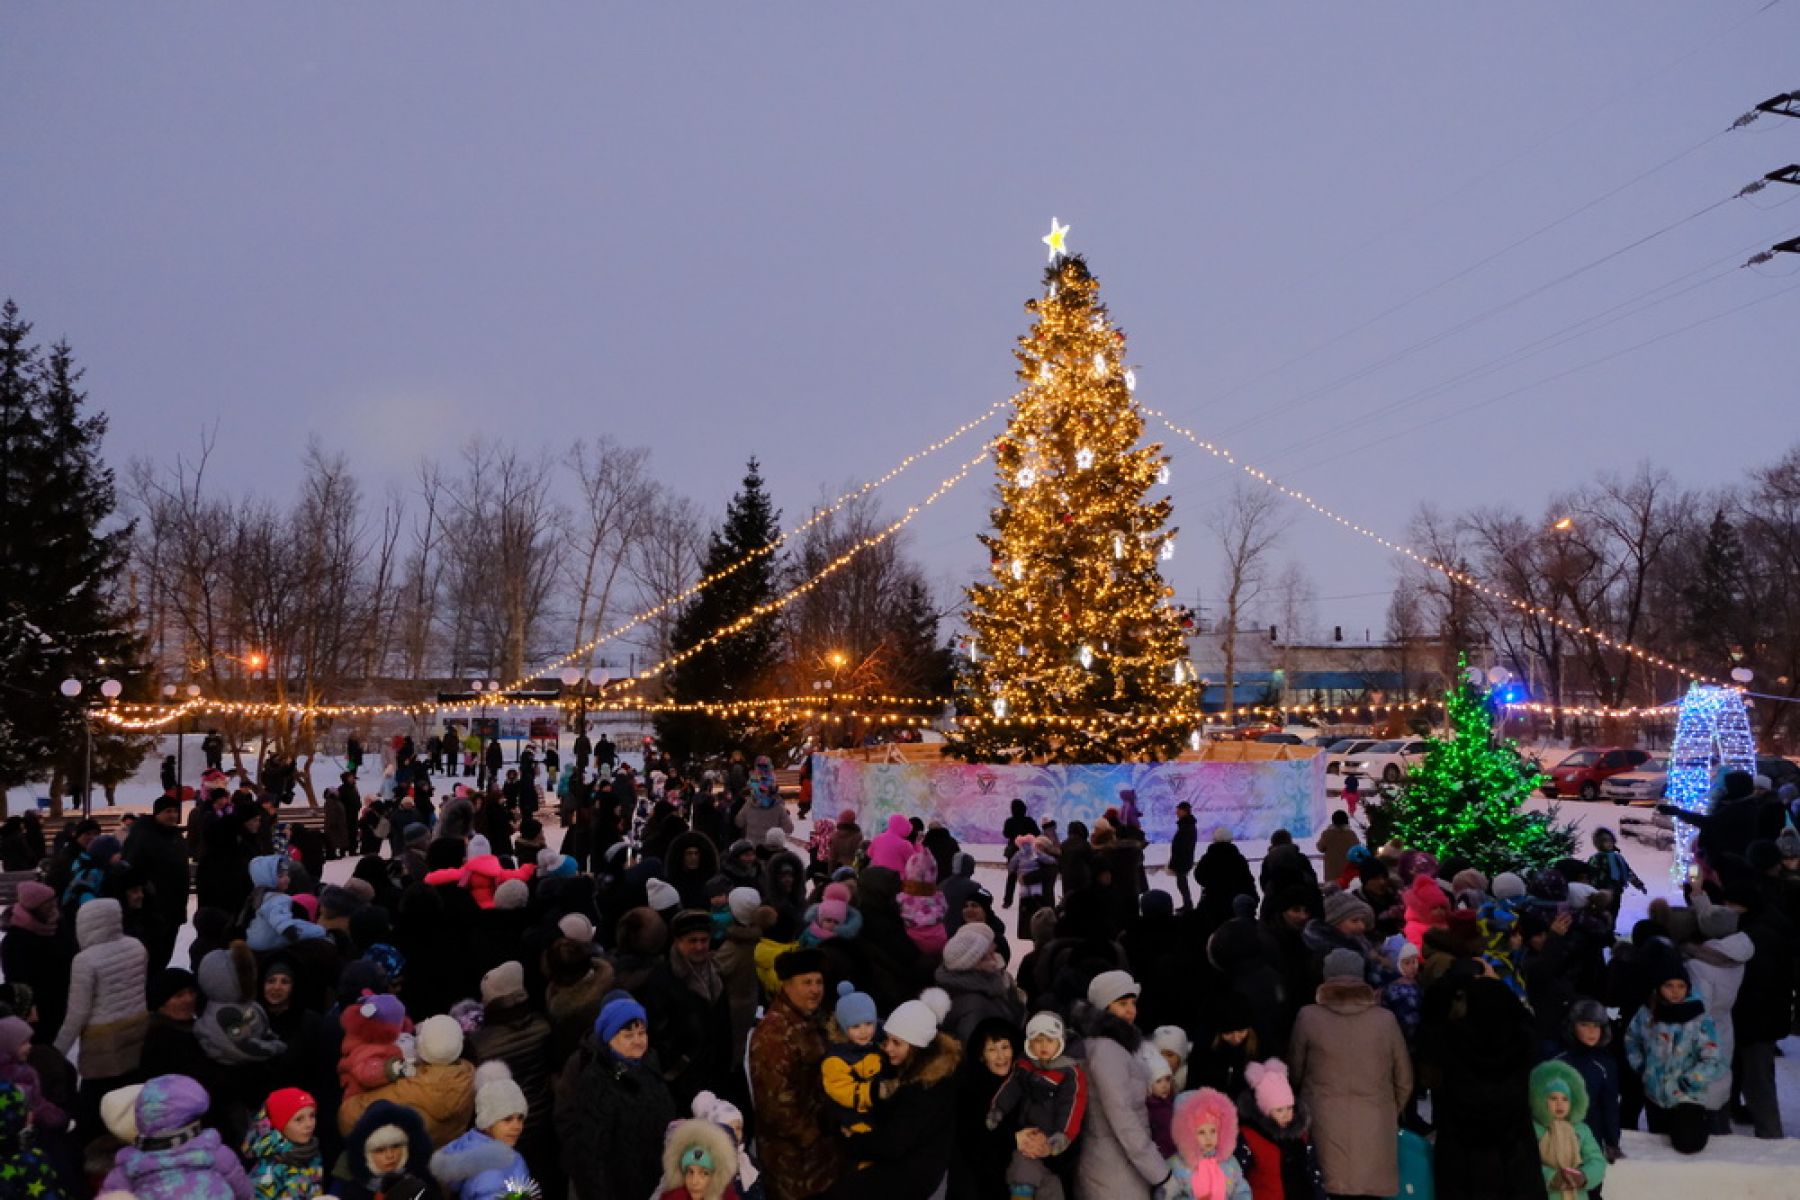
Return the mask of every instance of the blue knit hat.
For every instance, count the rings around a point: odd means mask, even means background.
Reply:
[[[603,1004],[593,1026],[594,1032],[600,1042],[608,1043],[621,1031],[634,1021],[647,1022],[646,1009],[627,993],[620,992],[615,994]]]
[[[856,1025],[876,1023],[878,1014],[875,1003],[869,995],[856,991],[852,983],[847,980],[839,983],[835,1014],[839,1024],[845,1032]]]

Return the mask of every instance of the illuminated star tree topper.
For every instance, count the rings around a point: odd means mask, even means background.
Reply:
[[[1111,323],[1085,260],[1067,251],[1067,225],[1053,220],[1044,296],[1026,304],[1036,321],[1015,349],[1020,387],[1006,431],[995,443],[997,504],[982,542],[989,552],[990,572],[967,590],[970,652],[959,681],[970,722],[953,741],[953,753],[980,762],[1016,756],[1049,763],[1142,761],[1173,757],[1182,747],[1188,726],[1169,715],[1195,708],[1194,674],[1187,661],[1181,613],[1158,567],[1175,549],[1169,499],[1149,493],[1168,479],[1166,458],[1157,444],[1142,444],[1143,420],[1127,380],[1124,334]]]

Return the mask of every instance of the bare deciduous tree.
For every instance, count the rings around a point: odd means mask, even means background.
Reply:
[[[1225,661],[1224,708],[1226,722],[1233,720],[1238,628],[1242,618],[1253,608],[1265,588],[1267,557],[1288,523],[1286,516],[1278,507],[1280,499],[1270,488],[1239,482],[1206,521],[1217,538],[1222,554],[1225,580],[1223,651]]]

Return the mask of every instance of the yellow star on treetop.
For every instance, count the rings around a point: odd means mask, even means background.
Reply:
[[[1053,215],[1052,221],[1051,232],[1041,239],[1049,249],[1048,260],[1053,263],[1059,257],[1067,254],[1065,240],[1070,228],[1068,225],[1059,223]]]

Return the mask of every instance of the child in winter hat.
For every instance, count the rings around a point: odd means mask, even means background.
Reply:
[[[724,1128],[732,1137],[737,1158],[737,1188],[740,1200],[762,1200],[763,1190],[760,1181],[760,1173],[744,1143],[744,1121],[741,1111],[729,1101],[703,1090],[694,1098],[691,1111],[697,1119],[709,1121]]]
[[[361,1194],[375,1200],[422,1200],[437,1194],[425,1175],[432,1148],[421,1119],[412,1110],[393,1102],[379,1101],[371,1105],[348,1134],[337,1174],[347,1173],[352,1184],[361,1188]]]
[[[1588,1100],[1586,1122],[1609,1163],[1620,1157],[1621,1095],[1618,1057],[1611,1047],[1611,1022],[1605,1008],[1596,1000],[1582,996],[1570,1005],[1564,1027],[1564,1048],[1556,1060],[1570,1066],[1580,1075],[1586,1088]]]
[[[309,1093],[297,1088],[282,1088],[270,1094],[247,1134],[240,1155],[249,1165],[249,1174],[257,1200],[311,1200],[319,1194],[323,1173],[322,1154],[316,1137],[317,1103]]]
[[[411,1031],[412,1026],[399,999],[391,994],[365,992],[362,997],[343,1009],[340,1019],[344,1032],[338,1070],[344,1097],[352,1097],[366,1090],[372,1090],[410,1073],[410,1068],[398,1043],[401,1034]]]
[[[663,1171],[659,1194],[662,1200],[738,1200],[736,1149],[731,1133],[706,1120],[690,1119],[677,1121],[671,1125],[665,1140],[662,1163]]]
[[[1238,1101],[1241,1144],[1238,1161],[1253,1196],[1312,1198],[1323,1193],[1316,1153],[1310,1137],[1310,1116],[1291,1088],[1286,1065],[1277,1058],[1249,1064],[1244,1075],[1252,1087]]]
[[[991,1099],[985,1123],[991,1131],[1016,1110],[1018,1128],[1036,1128],[1045,1134],[1051,1158],[1070,1153],[1080,1133],[1088,1104],[1088,1079],[1082,1066],[1064,1056],[1066,1030],[1059,1015],[1045,1010],[1032,1016],[1026,1024],[1025,1054],[1015,1058],[1012,1071]],[[1033,1196],[1037,1200],[1062,1200],[1064,1192],[1059,1174],[1048,1160],[1026,1156],[1016,1149],[1008,1165],[1006,1179],[1013,1196]]]
[[[829,1047],[820,1067],[825,1094],[841,1128],[851,1133],[865,1133],[872,1130],[865,1117],[874,1105],[880,1081],[887,1069],[887,1061],[877,1045],[877,1010],[873,999],[846,980],[839,983],[835,1015],[836,1030],[843,1035]]]
[[[529,1168],[516,1148],[529,1106],[519,1085],[503,1072],[486,1078],[476,1092],[474,1127],[431,1156],[430,1172],[450,1194],[462,1200],[486,1200],[504,1193],[525,1190],[530,1183]],[[484,1069],[501,1064],[484,1064]]]
[[[1548,1060],[1532,1070],[1529,1083],[1531,1109],[1547,1194],[1553,1200],[1584,1200],[1603,1182],[1606,1160],[1585,1121],[1588,1099],[1582,1078],[1574,1068],[1558,1060]]]
[[[935,859],[929,851],[921,847],[913,851],[906,861],[903,873],[902,893],[898,902],[906,933],[922,953],[931,956],[941,955],[948,937],[943,924],[948,905],[937,888],[937,869]]]
[[[1138,1056],[1144,1063],[1149,1076],[1146,1103],[1146,1109],[1152,1140],[1159,1152],[1166,1158],[1175,1153],[1172,1130],[1175,1095],[1173,1073],[1168,1062],[1152,1042],[1146,1041],[1139,1046]]]
[[[1234,1156],[1238,1130],[1236,1108],[1225,1095],[1208,1087],[1184,1094],[1174,1106],[1173,1135],[1177,1153],[1169,1157],[1170,1176],[1161,1193],[1162,1200],[1252,1200],[1252,1193]]]
[[[1170,1067],[1175,1092],[1186,1091],[1187,1064],[1193,1048],[1191,1040],[1181,1026],[1165,1025],[1156,1028],[1151,1034],[1150,1041]]]
[[[135,1104],[137,1135],[135,1144],[120,1150],[101,1187],[104,1192],[127,1192],[141,1200],[243,1200],[253,1192],[237,1155],[224,1145],[217,1131],[201,1126],[211,1101],[204,1087],[188,1076],[166,1075],[150,1079],[139,1092]]]

